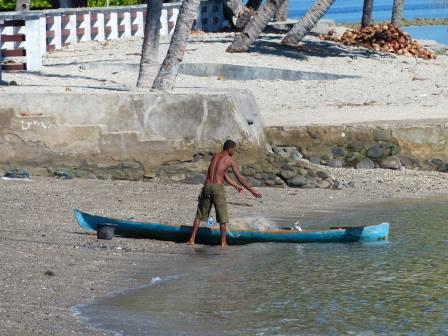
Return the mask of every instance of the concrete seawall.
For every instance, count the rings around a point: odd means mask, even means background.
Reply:
[[[171,161],[193,161],[193,157],[215,151],[222,145],[223,139],[232,138],[240,143],[241,153],[246,162],[255,161],[264,151],[267,145],[263,132],[262,121],[257,112],[255,101],[250,92],[199,94],[128,93],[94,94],[6,94],[1,96],[0,115],[0,150],[2,154],[0,161],[1,166],[24,166],[36,170],[50,167],[68,169],[80,177],[91,174],[101,177],[110,175],[114,178],[141,179],[145,177],[154,177],[160,166]],[[203,171],[202,165],[198,170]]]

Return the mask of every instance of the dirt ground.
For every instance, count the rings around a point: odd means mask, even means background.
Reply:
[[[31,181],[10,181],[0,180],[0,260],[2,267],[0,278],[0,335],[102,335],[106,333],[89,329],[78,321],[72,313],[72,307],[77,304],[84,304],[108,295],[113,291],[136,286],[134,275],[147,268],[156,261],[166,262],[196,252],[190,247],[175,243],[146,240],[115,238],[111,241],[98,241],[95,235],[84,233],[77,225],[71,212],[74,207],[88,212],[115,217],[173,224],[189,224],[193,218],[200,186],[195,185],[73,179],[69,180],[36,177]],[[333,169],[333,177],[345,182],[353,182],[354,187],[345,187],[341,190],[317,189],[286,189],[260,188],[264,198],[256,200],[247,196],[243,198],[231,189],[227,190],[231,219],[252,216],[281,217],[285,216],[296,217],[318,213],[330,216],[333,211],[346,211],[365,204],[381,208],[381,202],[393,199],[423,197],[438,194],[446,195],[448,188],[448,174],[431,172]]]

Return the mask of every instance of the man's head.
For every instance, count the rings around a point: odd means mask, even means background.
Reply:
[[[226,140],[223,145],[223,151],[227,151],[231,157],[234,153],[236,148],[236,143],[232,140],[228,139],[230,140]]]

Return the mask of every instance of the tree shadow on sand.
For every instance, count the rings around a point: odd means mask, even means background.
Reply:
[[[273,38],[267,37],[263,37],[263,39],[255,42],[248,51],[251,53],[267,54],[305,60],[309,57],[345,57],[356,58],[360,57],[365,58],[394,57],[364,48],[357,48],[347,47],[341,44],[330,41],[308,40],[303,41],[296,47],[292,47],[282,44],[278,41],[278,37]]]

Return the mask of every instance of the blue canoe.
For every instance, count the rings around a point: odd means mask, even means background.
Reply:
[[[263,242],[300,243],[325,242],[356,242],[361,241],[368,242],[384,240],[388,239],[389,223],[383,223],[378,225],[353,227],[336,227],[325,230],[312,231],[310,230],[300,231],[281,229],[283,230],[263,231],[232,231],[227,233],[227,240],[229,244],[238,245]],[[116,226],[114,234],[125,237],[158,239],[167,241],[185,242],[189,239],[192,228],[191,226],[177,226],[153,223],[147,223],[116,219],[105,217],[97,216],[82,212],[77,209],[74,209],[75,216],[79,224],[84,230],[92,232],[96,231],[97,224],[111,224]],[[216,245],[220,244],[220,233],[219,228],[213,229],[206,227],[200,227],[195,241],[200,244]]]

